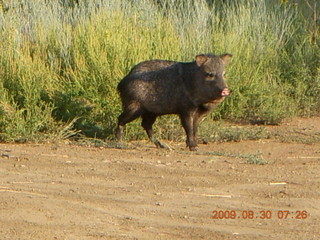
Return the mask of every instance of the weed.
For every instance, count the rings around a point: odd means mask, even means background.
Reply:
[[[206,141],[221,142],[238,142],[246,140],[252,140],[265,139],[269,138],[269,134],[265,129],[265,127],[261,126],[251,126],[247,127],[241,126],[219,126],[219,124],[215,126],[212,123],[210,129],[205,123],[204,127],[207,128],[205,132],[202,131],[202,135]]]
[[[228,84],[233,91],[232,95],[200,127],[209,140],[222,141],[237,141],[248,138],[264,135],[263,131],[252,133],[238,129],[222,130],[217,134],[211,134],[210,120],[215,119],[241,120],[271,124],[279,124],[283,118],[295,115],[309,115],[319,111],[320,93],[320,45],[317,36],[319,27],[313,17],[318,15],[318,7],[311,1],[294,1],[299,4],[282,3],[274,1],[243,0],[237,1],[207,1],[149,0],[73,1],[3,0],[0,11],[0,141],[13,141],[19,139],[33,141],[68,136],[59,131],[72,122],[71,130],[92,138],[100,138],[113,139],[113,132],[121,107],[116,87],[118,83],[128,72],[132,66],[141,61],[151,59],[165,59],[179,61],[191,61],[196,54],[211,52],[218,54],[228,51],[235,56],[228,70]],[[181,140],[182,132],[177,119],[166,115],[155,124],[161,138]],[[126,139],[145,138],[139,122],[135,122],[125,131]]]
[[[215,152],[209,151],[211,152],[206,151],[208,152],[198,152],[194,154],[201,155],[208,155],[229,157],[234,158],[245,159],[247,164],[264,165],[269,163],[263,158],[263,157],[261,153],[259,152],[255,154],[238,154],[223,152]]]
[[[312,134],[293,133],[288,133],[284,134],[276,134],[275,133],[274,138],[278,139],[282,142],[291,143],[295,143],[310,144],[319,143],[320,141],[320,133]]]
[[[247,159],[247,163],[251,164],[260,165],[264,165],[268,163],[263,157],[261,153],[256,153],[258,154],[253,154],[247,155],[243,158],[246,158]]]

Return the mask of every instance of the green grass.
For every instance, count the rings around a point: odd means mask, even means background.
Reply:
[[[86,137],[112,140],[117,117],[121,111],[121,105],[116,88],[118,82],[127,74],[131,67],[141,61],[154,58],[182,61],[192,61],[196,54],[209,52],[218,53],[231,52],[235,56],[228,69],[228,82],[233,91],[232,95],[201,124],[200,131],[205,133],[213,130],[212,121],[217,119],[268,124],[279,124],[282,119],[296,115],[309,116],[318,112],[320,108],[320,38],[314,38],[320,26],[314,24],[312,17],[315,10],[319,16],[319,5],[313,9],[313,0],[309,0],[310,8],[304,0],[284,3],[277,1],[242,0],[228,3],[224,1],[209,1],[148,0],[74,1],[2,0],[0,7],[0,141],[43,141],[68,137],[81,134]],[[158,120],[155,127],[159,137],[169,139],[181,140],[184,135],[177,117],[165,116]],[[146,137],[138,120],[128,125],[125,134],[126,139],[141,139]],[[231,136],[225,136],[225,140],[235,137],[234,141],[263,133],[245,133],[237,128]],[[214,136],[202,134],[210,140],[225,141]],[[219,135],[229,135],[226,130]]]
[[[247,156],[241,156],[247,159],[247,163],[249,164],[260,165],[264,165],[268,164],[268,161],[264,159],[261,153],[256,153],[258,154],[245,155]]]
[[[220,156],[234,158],[243,159],[247,161],[245,163],[249,164],[260,165],[264,165],[268,164],[268,161],[263,158],[262,153],[258,152],[255,154],[239,154],[224,152],[210,151],[202,152],[200,151],[195,153],[196,155],[215,156]],[[185,153],[186,152],[179,152],[181,153]],[[185,154],[191,154],[190,152],[188,153]]]
[[[320,134],[319,132],[307,133],[307,134],[303,132],[299,131],[289,131],[284,133],[285,132],[274,133],[272,134],[272,138],[274,138],[282,142],[290,143],[294,143],[311,144],[320,143]]]

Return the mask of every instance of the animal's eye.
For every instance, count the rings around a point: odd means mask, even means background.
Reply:
[[[206,76],[211,78],[215,76],[215,74],[208,72],[207,71]]]

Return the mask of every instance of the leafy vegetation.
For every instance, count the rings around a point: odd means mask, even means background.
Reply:
[[[216,151],[212,152],[213,151],[202,152],[200,151],[195,153],[196,155],[215,156],[219,156],[235,158],[247,160],[244,162],[248,164],[260,165],[264,165],[268,164],[268,161],[264,159],[264,158],[260,152],[258,151],[257,153],[253,154],[237,154],[225,152],[220,152]],[[186,152],[182,152],[180,153],[184,153]],[[190,152],[189,154],[191,154]],[[209,162],[211,162],[210,160]]]
[[[233,61],[228,70],[228,81],[233,93],[215,112],[204,121],[200,127],[203,132],[212,131],[212,119],[224,119],[269,124],[279,124],[282,119],[295,115],[308,116],[319,112],[320,104],[320,70],[319,5],[316,0],[286,1],[263,1],[253,0],[227,1],[201,0],[197,1],[161,0],[109,0],[75,1],[1,0],[0,5],[0,137],[1,141],[38,141],[68,137],[80,133],[88,137],[112,139],[117,117],[121,111],[121,105],[116,88],[117,84],[136,63],[152,58],[182,61],[192,61],[196,54],[210,52],[218,54],[228,52],[234,55]],[[157,133],[160,137],[169,139],[183,137],[178,118],[171,116],[164,116],[156,123]],[[146,137],[138,120],[127,126],[126,135],[127,139],[140,139]]]

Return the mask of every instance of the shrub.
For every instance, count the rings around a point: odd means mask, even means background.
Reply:
[[[3,0],[0,11],[0,108],[0,128],[1,140],[10,141],[23,138],[29,140],[46,139],[55,136],[67,136],[60,132],[72,121],[74,130],[91,137],[113,138],[113,132],[121,106],[116,88],[117,84],[136,63],[153,58],[183,61],[192,61],[196,54],[208,52],[216,53],[231,52],[234,56],[228,72],[229,84],[234,93],[202,125],[203,129],[210,129],[211,119],[223,119],[270,124],[279,124],[282,119],[295,115],[311,115],[319,111],[320,68],[319,41],[315,36],[319,26],[313,22],[313,13],[318,11],[309,0],[309,5],[304,1],[267,1],[249,0],[231,1],[151,0],[71,1]],[[158,133],[167,138],[180,132],[176,118],[169,116],[159,120],[155,127],[169,130]],[[139,123],[134,121],[125,136],[130,139],[145,137]]]

